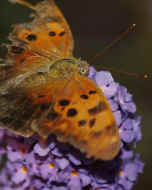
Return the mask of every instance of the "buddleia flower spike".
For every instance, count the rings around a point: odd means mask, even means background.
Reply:
[[[94,160],[93,158],[87,159],[86,156],[72,146],[66,143],[59,143],[54,136],[50,135],[47,142],[41,142],[39,136],[35,135],[29,138],[25,138],[2,129],[0,131],[0,155],[1,161],[0,184],[0,189],[3,190],[9,189],[10,190],[54,190],[99,190],[107,189],[120,190],[131,190],[133,186],[137,183],[138,178],[138,174],[143,172],[144,163],[139,160],[139,155],[134,154],[132,148],[130,148],[130,144],[135,144],[140,141],[142,136],[141,131],[141,118],[136,115],[136,107],[133,101],[132,96],[125,87],[115,82],[109,72],[101,71],[97,72],[92,66],[90,69],[89,77],[95,81],[103,91],[109,102],[115,117],[116,122],[119,127],[119,131],[121,139],[121,150],[118,156],[114,160],[106,162],[99,160]]]

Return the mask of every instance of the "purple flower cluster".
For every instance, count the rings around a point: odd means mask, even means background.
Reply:
[[[89,77],[93,79],[102,89],[105,95],[108,99],[115,117],[119,129],[121,140],[121,150],[118,156],[113,161],[95,161],[93,158],[87,159],[84,154],[80,153],[77,149],[73,148],[70,144],[57,142],[56,137],[51,134],[46,143],[41,142],[39,136],[35,135],[29,138],[25,138],[20,136],[15,135],[8,131],[0,129],[0,189],[3,190],[131,190],[133,186],[137,181],[138,174],[143,172],[144,164],[139,159],[139,155],[135,155],[131,149],[135,147],[136,143],[141,139],[140,117],[135,116],[136,107],[132,99],[132,95],[128,93],[126,88],[120,85],[114,81],[110,73],[101,71],[97,72],[92,66],[90,69]]]

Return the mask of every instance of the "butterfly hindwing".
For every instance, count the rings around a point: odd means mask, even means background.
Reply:
[[[8,129],[18,134],[25,136],[30,136],[34,133],[33,132],[30,126],[30,121],[32,117],[32,114],[35,112],[36,108],[27,97],[21,90],[22,89],[9,89],[8,93],[6,94],[1,94],[0,97],[0,127]]]
[[[86,152],[88,157],[93,156],[97,159],[99,158],[106,160],[112,159],[118,152],[120,147],[120,140],[118,128],[116,125],[112,112],[107,101],[102,92],[93,81],[83,76],[77,75],[69,81],[65,86],[61,87],[57,94],[56,94],[54,102],[48,112],[46,116],[40,125],[41,125],[39,133],[44,137],[48,136],[49,131],[57,135],[58,139],[65,142],[69,142],[73,145],[81,150],[81,151]]]

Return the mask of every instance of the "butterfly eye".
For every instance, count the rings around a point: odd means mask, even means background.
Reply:
[[[85,68],[81,67],[79,69],[80,74],[81,74],[85,75],[87,72],[87,70]]]
[[[83,75],[87,75],[89,71],[88,63],[85,61],[79,61],[79,59],[77,65],[78,63],[78,69],[79,73]]]
[[[54,31],[50,31],[52,32],[49,32],[49,36],[56,36],[56,33]]]

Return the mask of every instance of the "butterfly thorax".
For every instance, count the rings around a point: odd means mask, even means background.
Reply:
[[[76,59],[72,57],[73,58],[63,58],[53,61],[49,61],[51,62],[43,66],[37,70],[29,76],[23,81],[21,85],[28,88],[33,88],[34,86],[38,86],[49,81],[49,83],[52,83],[57,84],[59,81],[59,83],[64,80],[71,80],[76,75],[87,75],[88,73],[89,68],[87,62]]]
[[[69,57],[71,58],[66,58],[55,60],[51,65],[49,69],[49,76],[52,78],[66,78],[70,76],[72,76],[77,73],[78,74],[83,75],[87,75],[89,70],[89,66],[86,61],[82,61],[73,57]]]
[[[6,91],[13,87],[18,86],[23,87],[21,88],[31,89],[34,87],[39,86],[46,83],[48,80],[50,84],[51,83],[55,83],[60,82],[63,80],[69,80],[74,77],[74,76],[79,74],[82,75],[87,75],[89,70],[89,67],[86,61],[82,61],[73,57],[67,58],[62,58],[52,61],[44,58],[43,60],[44,62],[39,63],[40,59],[39,57],[36,57],[32,60],[31,58],[31,62],[30,66],[32,66],[32,71],[30,70],[25,66],[25,72],[24,69],[24,65],[23,67],[19,67],[19,70],[21,73],[16,74],[9,79],[9,78],[3,82],[0,86],[0,92],[5,94],[5,90]],[[12,74],[13,76],[13,71]]]

